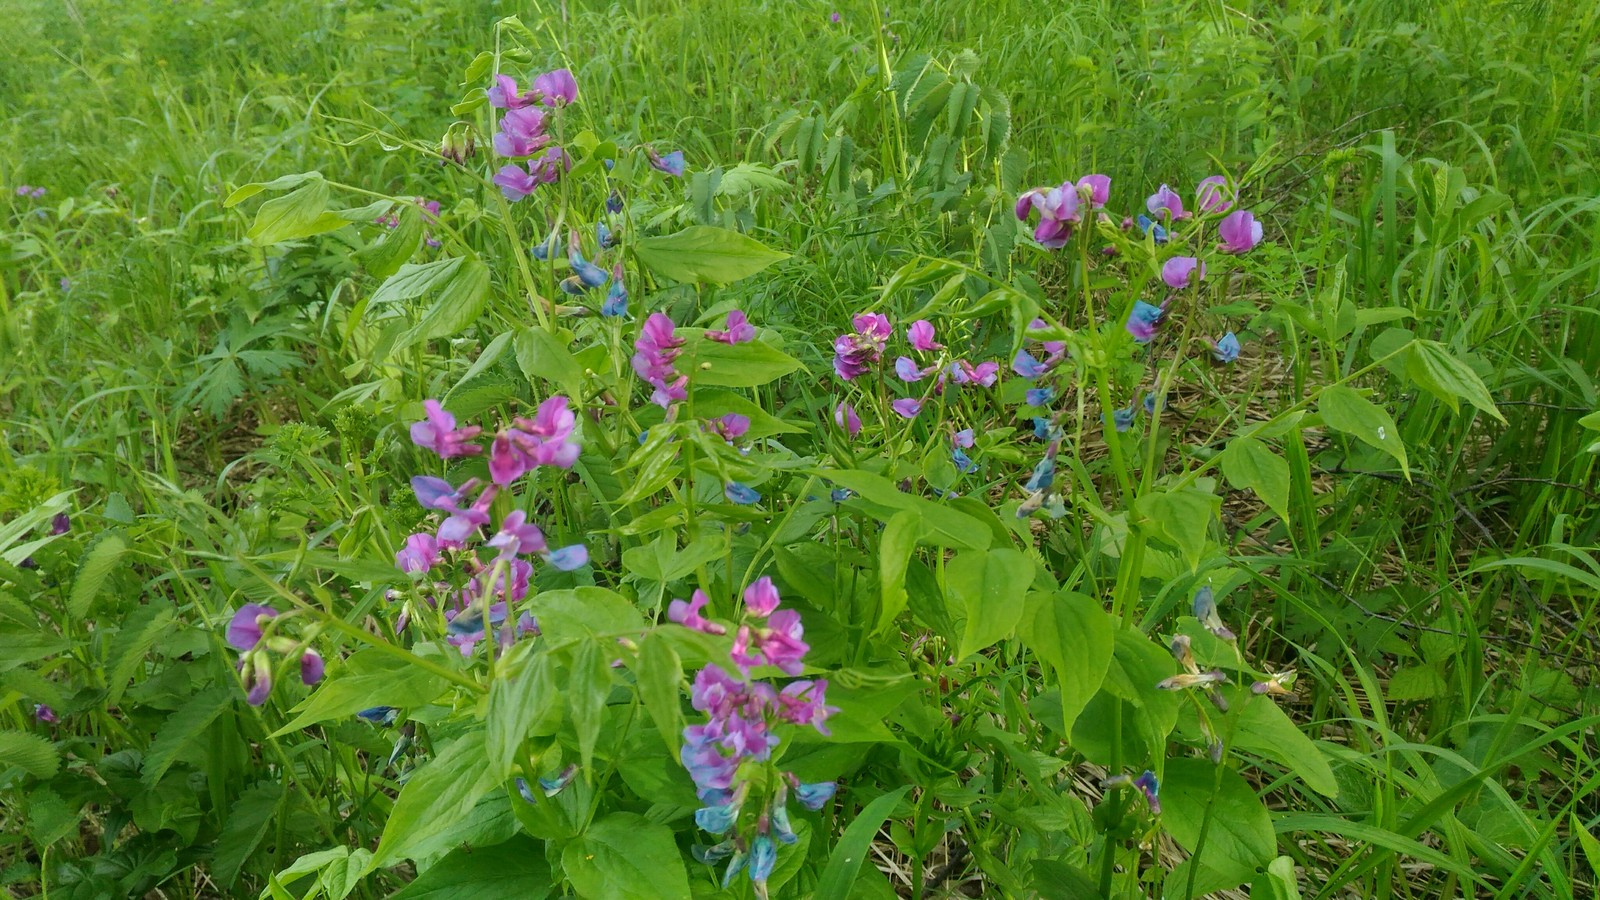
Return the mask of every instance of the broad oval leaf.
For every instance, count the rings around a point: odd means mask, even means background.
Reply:
[[[754,239],[734,231],[712,226],[699,225],[690,227],[671,235],[641,238],[633,244],[633,251],[639,261],[658,275],[677,281],[692,283],[703,282],[727,284],[752,275],[785,258],[788,254],[772,250]]]

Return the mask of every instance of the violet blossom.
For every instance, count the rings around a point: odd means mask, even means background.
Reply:
[[[676,400],[687,398],[687,376],[679,374],[674,367],[674,362],[681,353],[685,341],[675,335],[672,320],[658,311],[647,319],[635,344],[636,351],[631,360],[633,368],[640,378],[655,388],[651,397],[651,401],[664,408]]]
[[[1218,234],[1222,241],[1221,249],[1223,253],[1240,254],[1248,252],[1262,241],[1263,227],[1248,210],[1238,210],[1226,216],[1218,225]]]
[[[429,399],[424,401],[425,419],[410,425],[410,435],[414,444],[430,449],[443,459],[481,454],[484,449],[480,446],[471,442],[483,431],[478,425],[457,429],[455,417],[443,409],[437,400]]]
[[[852,322],[854,331],[837,337],[834,342],[835,355],[834,370],[841,379],[848,381],[858,377],[880,361],[886,345],[893,331],[887,318],[874,312],[854,315]]]
[[[726,317],[726,330],[709,330],[705,331],[705,337],[710,340],[733,345],[754,340],[756,336],[756,328],[750,324],[742,311],[736,309],[730,311]]]

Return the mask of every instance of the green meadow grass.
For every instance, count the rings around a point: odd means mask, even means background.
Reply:
[[[481,188],[385,134],[432,140],[448,126],[462,68],[489,42],[493,19],[518,13],[543,43],[545,66],[570,65],[584,91],[575,115],[596,132],[683,148],[694,170],[774,167],[780,183],[713,195],[691,179],[680,210],[663,203],[656,215],[735,223],[795,259],[725,291],[778,330],[820,345],[919,253],[984,264],[990,224],[1022,189],[1086,171],[1106,172],[1125,197],[1228,170],[1267,227],[1249,329],[1261,369],[1234,389],[1285,405],[1371,361],[1365,340],[1394,325],[1447,345],[1482,377],[1506,422],[1417,393],[1387,396],[1411,459],[1411,478],[1366,474],[1350,448],[1330,437],[1294,457],[1293,529],[1245,504],[1223,510],[1262,599],[1245,631],[1253,657],[1302,665],[1292,719],[1339,751],[1340,797],[1331,800],[1286,784],[1261,783],[1306,897],[1593,897],[1600,863],[1595,632],[1600,583],[1600,481],[1583,418],[1600,406],[1600,4],[1504,1],[1144,2],[841,3],[654,0],[531,3],[10,0],[0,89],[0,519],[11,520],[67,488],[82,525],[141,522],[139,593],[168,598],[188,621],[229,603],[220,562],[241,550],[294,550],[306,531],[378,506],[362,469],[379,463],[335,441],[372,427],[335,400],[374,375],[335,311],[371,287],[336,237],[284,252],[250,245],[247,215],[222,203],[235,186],[315,169],[332,181],[465,206],[488,202]],[[921,176],[916,117],[896,107],[893,78],[924,63],[963,74],[1004,103],[1007,148],[964,171],[980,204],[945,203],[942,183]],[[151,897],[250,896],[297,855],[288,841],[233,865],[234,887],[221,887],[194,834],[215,834],[226,811],[206,806],[184,823],[132,822],[143,835],[118,865],[149,867]],[[345,750],[272,742],[270,752],[341,788],[301,798],[294,829],[335,842],[374,840],[389,798],[361,790],[358,752],[387,751],[354,734]],[[16,896],[36,896],[41,865],[109,857],[96,820],[40,840],[44,801],[0,789],[0,882]],[[86,701],[73,729],[85,752],[150,751],[159,702],[139,716],[117,711],[157,695],[162,666],[134,665],[131,695]],[[436,360],[396,361],[407,402],[460,375],[476,354],[469,341]],[[257,781],[244,736],[193,761],[210,791]],[[36,689],[0,667],[0,718],[27,729]],[[45,613],[61,632],[113,660],[145,656],[138,642],[103,649],[61,610]],[[1464,884],[1447,863],[1487,874],[1484,884]],[[527,314],[506,301],[489,314],[507,322]],[[48,188],[38,201],[14,195],[19,184]]]

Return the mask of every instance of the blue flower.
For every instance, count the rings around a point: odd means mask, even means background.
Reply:
[[[1047,490],[1053,483],[1055,472],[1055,460],[1047,456],[1036,465],[1029,480],[1025,485],[1025,490],[1035,492]]]
[[[1035,377],[1047,371],[1049,367],[1041,362],[1026,350],[1018,350],[1012,362],[1012,369],[1020,376],[1026,378]]]
[[[772,839],[765,835],[760,835],[753,840],[749,855],[749,874],[752,881],[758,883],[763,883],[767,881],[771,874],[776,860],[776,847]]]
[[[1143,406],[1147,414],[1154,416],[1156,413],[1156,409],[1158,400],[1155,393],[1150,392],[1145,394],[1143,401]],[[1164,394],[1159,401],[1163,410],[1166,408]]]
[[[1055,399],[1055,391],[1051,386],[1042,387],[1029,389],[1025,394],[1025,402],[1029,405],[1037,407],[1045,407]]]
[[[780,842],[791,845],[797,842],[798,837],[794,832],[788,816],[786,803],[782,802],[780,794],[780,802],[775,802],[771,810],[771,823],[774,835]]]
[[[722,835],[734,825],[739,809],[731,804],[704,807],[696,810],[694,817],[697,824],[702,830],[715,835]]]
[[[1116,432],[1125,432],[1131,428],[1135,415],[1135,409],[1131,406],[1126,408],[1114,410],[1112,414],[1112,419]]]
[[[831,502],[841,503],[853,496],[853,492],[846,488],[836,488],[831,490],[830,495]]]
[[[614,269],[612,282],[606,297],[601,306],[601,315],[607,317],[621,317],[627,314],[629,296],[624,283],[622,266],[619,262]]]
[[[760,501],[761,495],[749,486],[737,481],[729,481],[725,487],[725,495],[729,501],[741,505],[752,505]]]
[[[575,233],[573,239],[569,244],[569,252],[568,259],[575,276],[579,279],[585,288],[593,288],[605,284],[609,276],[606,270],[587,261],[581,254],[576,241]]]
[[[1155,244],[1165,244],[1169,239],[1168,231],[1161,224],[1153,222],[1147,215],[1140,214],[1137,218],[1137,223],[1144,233],[1153,235]]]
[[[819,811],[834,795],[838,786],[833,782],[820,782],[818,783],[801,783],[795,786],[794,792],[797,800],[808,810]]]
[[[1231,363],[1238,358],[1242,349],[1240,341],[1232,331],[1227,331],[1215,344],[1213,348],[1213,356],[1219,363]]]
[[[1163,308],[1141,301],[1136,301],[1125,326],[1127,331],[1132,335],[1137,343],[1146,343],[1154,337],[1156,329],[1166,312]]]
[[[387,706],[376,706],[357,711],[356,716],[361,719],[380,726],[390,726],[396,721],[398,711],[395,707]]]
[[[952,459],[959,471],[965,474],[969,474],[977,470],[978,466],[961,448],[955,448],[952,452]]]
[[[1152,771],[1146,770],[1132,783],[1144,793],[1152,815],[1160,815],[1161,809],[1159,798],[1159,784],[1156,776]]]
[[[543,261],[547,261],[552,254],[556,252],[557,242],[556,234],[553,231],[544,243],[535,245],[531,248],[531,254],[536,260]]]
[[[620,213],[624,207],[623,199],[619,191],[613,189],[608,196],[605,205],[608,212],[614,214]],[[607,167],[609,170],[611,161],[607,159]]]
[[[615,238],[612,232],[603,220],[596,222],[596,231],[597,245],[602,249],[608,249],[615,245]]]

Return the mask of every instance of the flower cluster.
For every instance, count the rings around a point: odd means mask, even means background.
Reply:
[[[542,184],[554,183],[570,168],[571,159],[563,148],[551,145],[552,139],[548,132],[551,112],[575,102],[579,90],[570,70],[558,69],[537,76],[528,92],[520,94],[517,82],[508,75],[497,74],[487,94],[491,106],[505,111],[501,117],[499,130],[492,138],[493,149],[500,156],[528,160],[525,164],[507,164],[496,173],[493,180],[508,200],[515,202],[524,198]]]
[[[1034,239],[1046,248],[1059,249],[1070,240],[1074,227],[1081,223],[1085,213],[1102,209],[1109,199],[1110,177],[1100,174],[1082,176],[1077,182],[1067,181],[1055,187],[1040,187],[1024,192],[1017,200],[1014,212],[1019,221],[1027,222],[1032,212],[1038,212],[1039,220],[1034,232]]]
[[[853,331],[839,336],[834,341],[835,358],[833,364],[836,374],[845,381],[850,381],[862,375],[880,361],[888,341],[892,334],[892,328],[886,316],[875,313],[862,313],[854,316],[852,321]]]
[[[716,664],[704,666],[694,677],[692,707],[707,716],[707,722],[685,728],[681,758],[704,805],[694,816],[701,829],[722,839],[717,845],[695,847],[696,857],[708,863],[728,859],[724,887],[741,871],[747,869],[757,897],[767,897],[766,883],[776,862],[777,845],[798,840],[789,820],[788,800],[791,792],[804,808],[818,811],[836,791],[832,782],[802,783],[793,773],[777,771],[772,755],[780,740],[772,729],[780,723],[809,726],[826,735],[825,720],[837,710],[826,704],[827,681],[800,679],[779,688],[750,677],[753,666],[771,665],[790,675],[799,675],[806,650],[798,613],[780,608],[780,597],[770,578],[762,577],[744,591],[744,620],[736,634],[730,656],[738,678]],[[667,614],[670,621],[713,635],[725,635],[728,629],[700,614],[710,600],[698,590],[689,603],[674,599]]]
[[[674,322],[663,313],[657,312],[648,317],[635,344],[636,351],[631,360],[634,371],[654,389],[650,400],[665,409],[673,402],[687,398],[687,376],[677,372],[674,363],[682,351],[685,340],[676,336]]]
[[[273,671],[272,653],[286,656],[299,655],[300,676],[305,685],[314,685],[322,679],[325,668],[324,660],[318,652],[307,643],[286,635],[276,633],[278,611],[261,604],[249,603],[240,607],[226,627],[225,636],[227,643],[242,653],[238,664],[249,704],[263,705],[271,692]]]
[[[416,197],[411,200],[420,209],[425,220],[430,222],[437,221],[442,207],[438,201],[429,201],[420,197]],[[399,225],[399,210],[392,209],[375,220],[376,224],[392,230]],[[431,231],[424,229],[424,243],[431,248],[437,248],[441,246],[441,242],[435,238]]]

